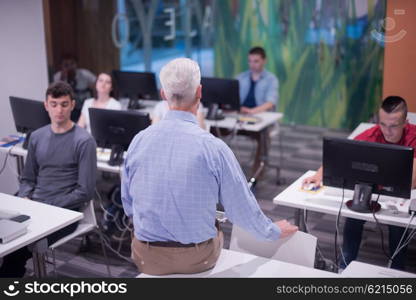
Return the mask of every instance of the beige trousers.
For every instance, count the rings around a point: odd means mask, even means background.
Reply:
[[[140,272],[151,275],[186,274],[199,273],[210,269],[214,267],[217,261],[223,246],[223,234],[221,230],[218,230],[218,235],[214,238],[191,247],[169,247],[153,246],[145,242],[140,241],[133,237],[131,247],[133,259]]]

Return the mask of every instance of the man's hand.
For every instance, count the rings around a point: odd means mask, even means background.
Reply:
[[[315,175],[305,178],[302,183],[302,188],[310,184],[314,184],[315,187],[320,187],[322,183],[323,173],[323,169],[324,168],[320,167],[315,174]]]
[[[274,223],[280,228],[281,232],[280,238],[284,238],[289,236],[293,234],[297,231],[298,231],[298,227],[289,223],[287,220],[281,220]]]
[[[308,177],[303,180],[302,187],[304,187],[310,184],[314,184],[315,187],[320,187],[322,182],[322,177],[318,175],[320,174],[315,174],[315,175]]]
[[[244,106],[240,108],[240,112],[244,114],[252,114],[256,113],[254,111],[254,109],[246,107],[245,108]]]

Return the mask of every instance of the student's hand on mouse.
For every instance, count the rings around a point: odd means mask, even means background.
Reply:
[[[297,231],[298,231],[298,227],[289,223],[287,220],[279,220],[281,221],[276,221],[275,224],[280,228],[281,232],[280,238],[284,238],[293,234]]]
[[[302,188],[306,188],[311,184],[312,184],[316,187],[320,187],[322,182],[322,178],[320,178],[319,174],[315,174],[315,175],[305,178],[302,183]]]
[[[255,113],[253,111],[253,109],[246,107],[241,107],[240,112],[244,114],[251,114]]]

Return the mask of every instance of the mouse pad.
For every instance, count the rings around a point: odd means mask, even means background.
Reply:
[[[318,187],[315,187],[311,190],[305,189],[302,187],[299,188],[299,191],[305,192],[311,194],[316,194],[322,191],[324,187],[322,186]]]

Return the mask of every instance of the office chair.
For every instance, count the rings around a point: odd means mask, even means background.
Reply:
[[[56,266],[55,249],[60,246],[69,241],[77,237],[82,236],[92,231],[99,235],[103,253],[105,258],[108,276],[111,277],[111,273],[108,261],[108,258],[104,243],[104,239],[101,231],[98,226],[95,214],[93,200],[90,200],[87,206],[84,208],[82,212],[84,216],[82,220],[80,221],[76,230],[72,233],[60,239],[48,247],[52,251],[54,270],[54,274],[56,277]]]

